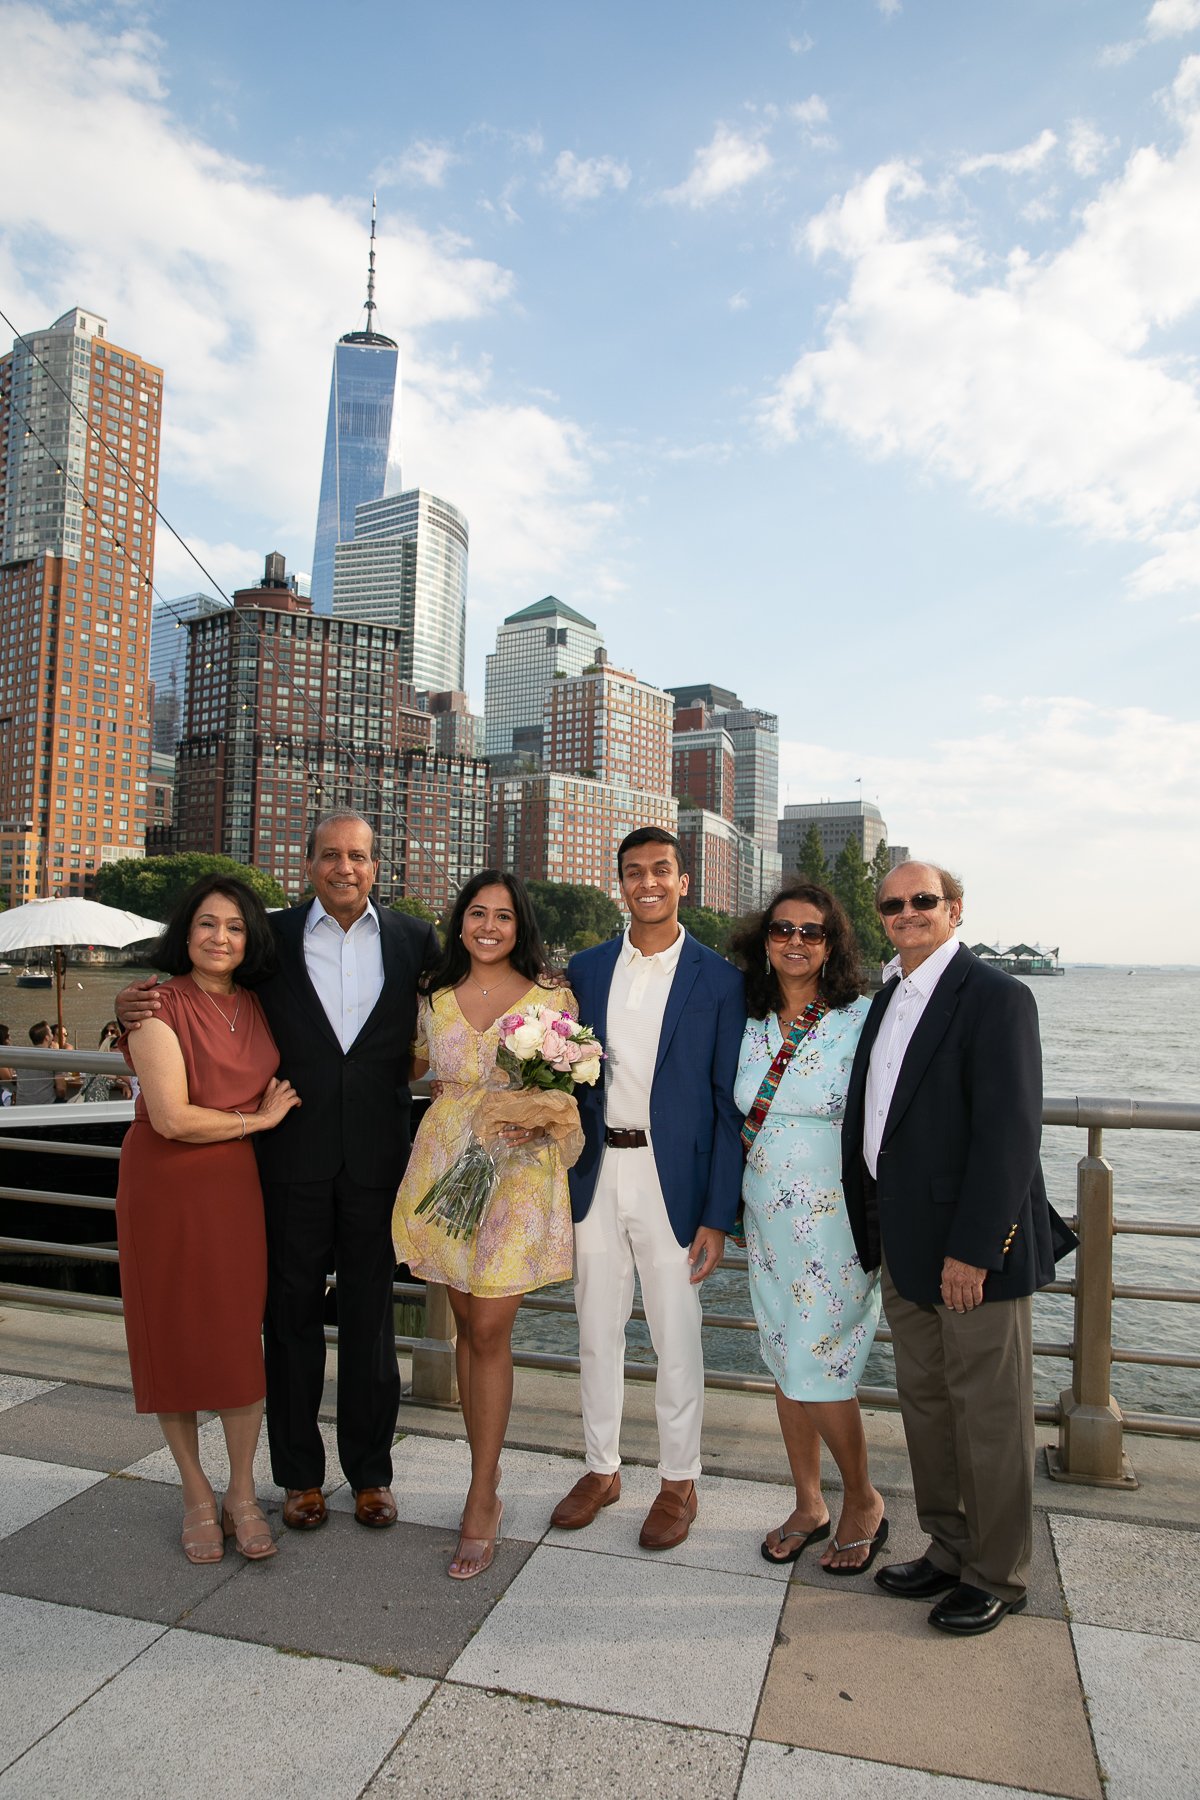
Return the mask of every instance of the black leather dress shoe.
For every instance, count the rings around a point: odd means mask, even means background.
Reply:
[[[917,1599],[928,1598],[958,1585],[958,1577],[940,1569],[925,1556],[915,1560],[885,1565],[874,1574],[875,1582],[886,1591],[897,1596]]]
[[[929,1623],[942,1631],[961,1636],[980,1634],[994,1629],[1005,1615],[1022,1611],[1027,1603],[1025,1595],[1009,1603],[971,1584],[959,1583],[929,1613]]]

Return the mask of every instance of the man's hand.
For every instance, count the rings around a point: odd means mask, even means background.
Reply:
[[[719,1267],[723,1259],[725,1243],[725,1233],[717,1229],[701,1226],[697,1232],[689,1251],[689,1264],[692,1270],[689,1282],[693,1285],[699,1285]]]
[[[117,1016],[122,1026],[129,1031],[134,1031],[145,1021],[153,1018],[161,1008],[161,1000],[157,994],[158,981],[152,977],[128,985],[117,994],[114,1005]]]
[[[942,1301],[949,1309],[959,1313],[965,1313],[982,1304],[984,1281],[988,1271],[948,1257],[944,1261],[941,1282]]]

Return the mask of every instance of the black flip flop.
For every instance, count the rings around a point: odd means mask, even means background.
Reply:
[[[802,1553],[809,1545],[823,1540],[829,1536],[831,1529],[831,1520],[827,1519],[824,1523],[804,1536],[795,1551],[785,1555],[775,1555],[769,1550],[766,1541],[759,1547],[763,1559],[772,1564],[791,1564],[796,1562]],[[798,1532],[780,1532],[779,1544],[786,1542],[789,1538],[800,1537]]]
[[[887,1542],[889,1531],[888,1519],[884,1516],[875,1537],[871,1539],[854,1540],[842,1546],[835,1538],[831,1547],[836,1551],[847,1550],[866,1545],[870,1546],[868,1556],[862,1564],[855,1566],[825,1566],[825,1572],[832,1575],[846,1577],[865,1574],[871,1567],[879,1550]]]

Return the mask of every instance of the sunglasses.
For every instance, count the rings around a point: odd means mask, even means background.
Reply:
[[[943,895],[921,892],[908,898],[892,897],[878,901],[878,911],[884,917],[896,917],[903,911],[906,905],[911,905],[914,910],[922,912],[931,912],[947,898]]]
[[[772,919],[766,927],[766,934],[769,939],[779,943],[785,943],[797,936],[808,942],[815,943],[824,941],[827,935],[825,926],[817,923],[808,923],[796,924],[784,919]]]

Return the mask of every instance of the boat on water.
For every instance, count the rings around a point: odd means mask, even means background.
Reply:
[[[51,971],[40,965],[30,965],[23,969],[18,976],[16,986],[24,988],[50,988],[53,983],[53,976]]]
[[[1058,961],[1059,949],[1019,943],[1003,949],[999,944],[991,946],[980,944],[971,946],[973,953],[992,966],[1018,976],[1064,976],[1066,971]]]

